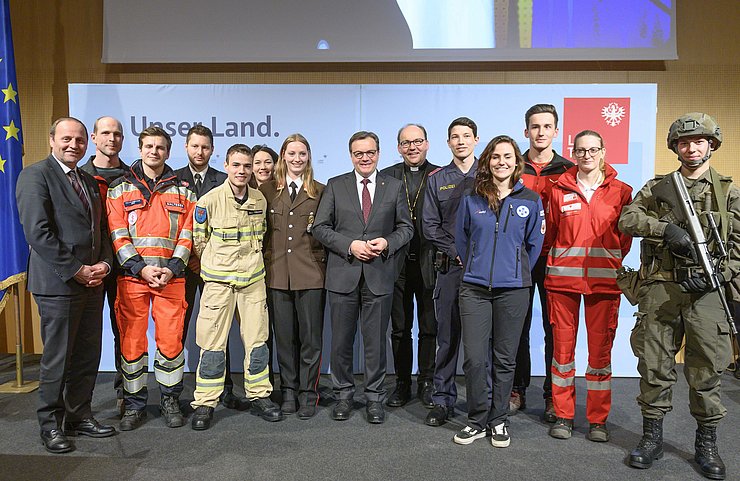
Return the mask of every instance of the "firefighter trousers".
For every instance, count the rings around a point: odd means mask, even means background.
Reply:
[[[248,286],[240,288],[217,282],[205,282],[201,300],[199,313],[196,323],[196,342],[200,349],[200,358],[196,375],[196,385],[194,393],[194,401],[190,404],[195,408],[202,406],[215,407],[224,388],[226,354],[225,352],[232,321],[235,316],[240,325],[240,334],[245,349],[244,368],[244,385],[246,396],[251,400],[268,397],[272,391],[269,375],[269,352],[266,342],[268,338],[268,316],[266,300],[266,289],[264,280],[260,280]]]

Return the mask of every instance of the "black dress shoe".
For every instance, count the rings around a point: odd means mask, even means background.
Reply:
[[[294,399],[286,399],[288,400],[283,400],[281,405],[281,409],[284,414],[289,415],[295,414],[297,410],[296,404],[296,400]]]
[[[83,435],[96,438],[102,438],[111,436],[116,434],[116,430],[113,426],[100,424],[97,420],[91,417],[80,421],[70,422],[65,422],[64,429],[64,434],[70,436]]]
[[[385,412],[382,405],[382,402],[376,401],[368,401],[366,408],[367,417],[367,421],[372,424],[380,424],[384,423],[385,419]]]
[[[207,406],[198,406],[192,416],[191,421],[191,428],[194,430],[206,430],[210,428],[211,422],[213,418],[214,408]]]
[[[315,403],[300,406],[297,412],[297,417],[302,420],[306,420],[309,419],[315,415],[317,410],[316,407],[316,401]]]
[[[351,414],[353,401],[349,399],[343,399],[339,400],[332,410],[332,419],[338,421],[348,420]]]
[[[69,452],[74,450],[74,445],[64,434],[61,430],[55,429],[45,431],[41,431],[40,434],[41,440],[46,450],[51,453],[57,454]]]
[[[402,381],[398,381],[396,387],[396,388],[393,392],[388,398],[386,402],[387,406],[392,407],[401,407],[408,403],[411,397],[411,389],[410,384]]]
[[[430,380],[420,381],[417,391],[417,396],[420,400],[422,404],[425,408],[430,409],[434,407],[434,403],[432,397],[434,393],[434,386],[433,381]]]
[[[430,426],[437,427],[443,425],[448,419],[454,415],[454,409],[452,406],[448,407],[441,405],[435,404],[434,406],[427,416],[425,420],[425,424]]]

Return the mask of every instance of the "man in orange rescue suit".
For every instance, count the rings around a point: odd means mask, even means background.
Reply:
[[[133,430],[142,424],[146,416],[148,356],[147,332],[150,306],[155,325],[155,336],[157,347],[154,364],[155,376],[161,391],[160,409],[167,427],[180,427],[185,423],[179,404],[179,396],[183,388],[184,357],[182,339],[183,325],[186,308],[184,272],[192,245],[192,216],[196,201],[194,193],[179,181],[173,170],[165,163],[171,149],[171,137],[159,127],[150,127],[143,130],[139,136],[140,159],[131,166],[131,171],[110,185],[107,202],[110,230],[117,259],[121,266],[122,274],[119,278],[116,314],[121,340],[121,366],[123,377],[125,412],[120,424],[121,431]]]
[[[244,368],[244,387],[251,406],[251,412],[270,422],[283,420],[283,412],[269,397],[272,391],[269,375],[268,316],[266,300],[265,271],[262,253],[262,243],[266,225],[267,201],[261,192],[247,185],[252,173],[252,153],[247,145],[235,144],[227,150],[225,165],[227,180],[222,185],[213,189],[198,200],[194,216],[194,251],[201,260],[201,277],[205,280],[196,327],[196,340],[201,352],[196,378],[191,425],[194,430],[205,430],[210,427],[214,409],[224,388],[226,355],[225,351],[232,320],[236,314],[245,351]]]

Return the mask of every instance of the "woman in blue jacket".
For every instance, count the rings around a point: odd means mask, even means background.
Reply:
[[[468,444],[485,436],[487,427],[491,429],[493,447],[507,447],[510,442],[508,430],[508,403],[512,388],[517,348],[529,302],[529,291],[531,284],[531,270],[540,253],[545,231],[543,206],[538,194],[526,188],[520,179],[525,163],[516,142],[508,136],[497,136],[488,143],[479,160],[474,191],[463,199],[459,207],[455,239],[457,249],[463,263],[464,273],[459,296],[468,408],[468,425],[454,437],[454,443]],[[492,401],[489,406],[489,390],[486,379],[489,358],[491,359]]]

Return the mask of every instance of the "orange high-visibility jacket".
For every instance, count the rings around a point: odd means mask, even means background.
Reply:
[[[186,185],[178,179],[173,170],[166,165],[162,174],[152,189],[148,186],[143,173],[142,161],[138,160],[131,166],[131,170],[110,185],[107,196],[108,220],[115,253],[125,275],[139,277],[140,271],[147,265],[169,268],[177,277],[182,276],[192,248],[192,236],[193,212],[197,197]]]

